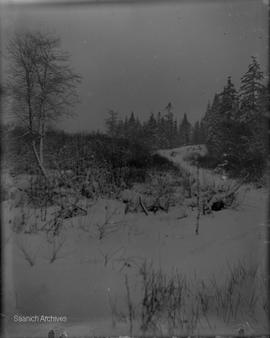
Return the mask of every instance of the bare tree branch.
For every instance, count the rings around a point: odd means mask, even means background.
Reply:
[[[69,64],[69,55],[60,49],[60,38],[39,32],[25,32],[21,34],[15,34],[13,38],[9,41],[7,48],[10,62],[8,82],[7,83],[7,92],[12,101],[11,108],[11,112],[19,124],[27,128],[32,140],[30,145],[34,153],[37,164],[40,169],[42,174],[47,178],[44,162],[44,143],[47,126],[50,122],[58,120],[64,115],[69,115],[74,104],[78,102],[78,97],[76,88],[81,79],[81,77],[73,72]]]

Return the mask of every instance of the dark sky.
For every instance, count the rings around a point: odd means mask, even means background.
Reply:
[[[113,109],[124,115],[133,111],[141,118],[147,118],[151,111],[155,113],[164,109],[168,102],[172,102],[176,116],[180,121],[185,111],[192,122],[199,118],[205,110],[208,100],[225,85],[227,76],[231,75],[234,82],[238,88],[240,78],[246,70],[252,55],[256,56],[265,72],[267,67],[267,11],[266,0],[250,1],[237,0],[217,1],[202,1],[152,2],[148,4],[142,1],[138,3],[66,6],[13,6],[2,11],[3,43],[15,30],[28,29],[43,30],[56,33],[61,39],[63,49],[70,52],[72,68],[83,76],[83,81],[79,88],[81,102],[74,109],[77,113],[76,118],[67,120],[62,124],[68,131],[102,129],[107,110]]]

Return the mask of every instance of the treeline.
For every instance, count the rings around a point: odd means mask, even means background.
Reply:
[[[169,103],[163,112],[159,112],[155,115],[151,112],[149,119],[143,122],[132,112],[130,115],[125,117],[124,119],[120,118],[118,112],[111,110],[108,112],[108,116],[105,121],[107,134],[113,138],[122,138],[143,143],[152,149],[162,149],[178,147],[185,145],[202,143],[204,140],[203,128],[200,122],[196,122],[194,126],[190,123],[186,114],[185,113],[179,124],[173,113],[173,108],[171,103]]]
[[[252,56],[252,60],[247,71],[241,78],[240,88],[237,90],[229,76],[226,84],[221,92],[215,94],[212,102],[208,104],[205,114],[201,122],[202,127],[204,131],[205,142],[209,151],[208,162],[211,162],[212,167],[221,167],[233,176],[241,177],[249,181],[261,179],[265,171],[267,155],[267,118],[269,106],[269,96],[265,81],[264,75],[256,58]],[[207,159],[200,159],[205,163]]]
[[[242,76],[239,89],[237,89],[229,76],[222,91],[215,94],[213,100],[209,102],[206,111],[201,119],[192,126],[185,113],[181,120],[177,121],[170,102],[163,111],[156,114],[151,113],[147,121],[142,121],[133,113],[121,119],[117,112],[110,110],[105,122],[106,128],[106,133],[83,133],[69,134],[59,130],[51,130],[47,129],[44,147],[44,157],[45,165],[49,168],[61,167],[61,169],[74,168],[78,171],[90,166],[93,162],[103,164],[110,169],[122,167],[147,167],[153,150],[171,148],[192,144],[206,144],[209,152],[207,157],[199,158],[199,165],[214,168],[220,168],[233,176],[239,176],[250,181],[261,179],[265,171],[267,156],[267,119],[269,104],[268,88],[266,87],[264,75],[257,60],[253,57],[246,73]],[[10,164],[19,172],[28,172],[35,168],[35,163],[33,153],[31,149],[31,136],[24,127],[18,126],[2,126],[2,164]]]
[[[253,57],[246,73],[242,76],[240,87],[237,91],[229,75],[227,82],[222,91],[215,94],[213,100],[208,105],[203,117],[193,125],[189,121],[187,115],[183,116],[182,120],[178,122],[173,112],[173,108],[171,102],[167,105],[163,112],[159,112],[155,115],[151,114],[148,120],[143,122],[132,113],[123,119],[119,117],[118,113],[112,110],[108,112],[108,116],[105,122],[107,134],[113,139],[120,138],[142,143],[153,150],[171,148],[193,144],[206,144],[209,152],[207,157],[199,158],[200,165],[212,168],[220,168],[235,177],[241,177],[247,180],[259,180],[265,172],[267,153],[267,115],[269,107],[269,97],[264,76],[257,59]]]

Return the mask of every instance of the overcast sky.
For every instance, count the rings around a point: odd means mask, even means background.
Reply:
[[[231,75],[235,85],[239,86],[240,78],[246,70],[252,55],[257,57],[263,69],[267,71],[267,8],[265,0],[246,1],[242,0],[212,1],[181,1],[177,2],[152,2],[146,5],[143,1],[139,3],[65,6],[13,6],[1,11],[3,44],[14,31],[24,29],[54,32],[61,38],[63,49],[70,52],[72,68],[83,76],[83,80],[79,88],[81,102],[74,109],[77,113],[76,119],[63,121],[62,126],[69,131],[103,129],[107,111],[112,108],[123,116],[133,111],[144,120],[151,113],[164,109],[168,102],[172,102],[176,116],[180,121],[185,111],[192,122],[200,118],[204,112],[209,99],[225,85],[227,76]]]

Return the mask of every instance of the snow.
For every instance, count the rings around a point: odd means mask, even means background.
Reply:
[[[2,203],[4,232],[5,302],[6,337],[45,337],[51,328],[61,332],[65,331],[69,337],[77,337],[89,335],[129,335],[128,312],[124,275],[128,276],[131,287],[131,298],[138,308],[141,297],[141,277],[139,273],[140,267],[146,261],[170,276],[175,270],[191,279],[196,275],[206,281],[214,274],[219,282],[223,281],[228,273],[228,264],[232,265],[244,259],[250,263],[259,264],[260,272],[264,271],[263,259],[265,255],[264,238],[267,194],[265,190],[246,186],[242,193],[242,201],[237,208],[224,210],[200,217],[200,234],[195,236],[196,210],[187,209],[187,217],[182,217],[184,211],[178,206],[171,208],[169,213],[161,212],[147,216],[143,213],[124,213],[125,204],[114,200],[100,200],[88,209],[88,216],[77,216],[64,222],[64,229],[58,241],[49,244],[44,234],[16,234],[11,231],[11,224],[20,209],[13,206],[10,200]],[[181,148],[159,151],[163,155],[170,159],[193,174],[197,170],[184,160],[185,155],[193,151],[207,152],[205,147],[186,146]],[[33,323],[15,324],[12,316],[19,313],[26,315],[44,315],[67,316],[67,323],[55,323],[37,324]],[[235,334],[241,323],[227,324],[215,318],[213,328],[203,327],[199,333],[210,334]],[[267,325],[264,319],[257,318],[257,324],[242,323],[245,327],[245,332],[265,332]],[[203,182],[215,180],[217,184],[225,183],[222,178],[207,170],[200,170],[200,178]],[[111,211],[111,215],[103,237],[99,240],[100,228]],[[30,265],[22,252],[22,246],[34,260],[34,266]],[[54,250],[60,244],[59,253],[54,261],[50,263]],[[113,324],[112,303],[117,309],[117,318]],[[167,335],[166,327],[161,323],[160,331]],[[133,328],[139,335],[139,325],[136,321]]]

